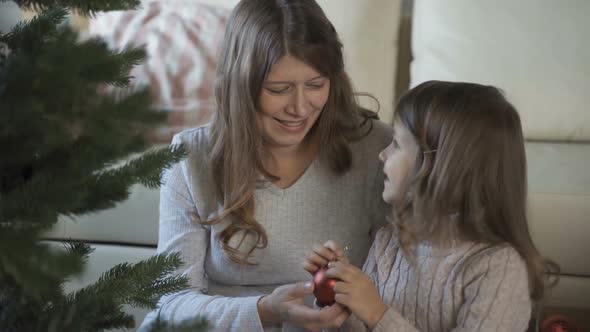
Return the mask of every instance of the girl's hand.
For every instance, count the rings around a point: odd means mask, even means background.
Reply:
[[[338,242],[332,240],[328,240],[323,246],[319,245],[315,245],[312,250],[306,254],[306,257],[303,263],[303,268],[311,274],[313,275],[317,270],[327,265],[331,261],[337,260],[348,261],[344,255],[344,251],[342,247]]]
[[[326,272],[326,277],[337,278],[341,280],[335,283],[334,290],[336,294],[335,301],[347,307],[371,329],[377,324],[387,309],[387,307],[382,301],[376,287],[368,276],[356,267],[346,262],[338,261],[328,263],[329,268]]]

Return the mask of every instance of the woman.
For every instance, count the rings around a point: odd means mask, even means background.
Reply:
[[[144,327],[156,318],[175,322],[204,315],[218,330],[254,331],[295,325],[309,329],[338,326],[348,317],[348,311],[338,304],[320,311],[304,306],[303,299],[310,291],[302,281],[310,279],[300,267],[300,257],[310,245],[332,238],[348,245],[351,262],[360,266],[367,254],[372,234],[385,220],[386,207],[381,198],[383,179],[378,154],[389,142],[392,129],[376,120],[375,114],[359,108],[344,68],[341,46],[336,31],[314,0],[243,0],[236,6],[229,19],[218,65],[215,93],[218,108],[212,124],[177,134],[172,144],[183,143],[189,150],[189,158],[169,169],[161,193],[158,253],[180,252],[186,265],[180,272],[191,278],[191,289],[162,298],[159,309],[147,316]]]

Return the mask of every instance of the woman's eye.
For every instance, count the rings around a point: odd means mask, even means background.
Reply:
[[[319,83],[317,84],[308,84],[307,87],[313,89],[321,89],[324,85],[324,83]]]
[[[280,94],[285,93],[289,91],[289,87],[286,87],[282,88],[265,88],[272,93],[276,94]]]

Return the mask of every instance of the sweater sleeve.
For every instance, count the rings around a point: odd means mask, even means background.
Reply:
[[[471,265],[465,269],[464,287],[465,301],[458,314],[457,331],[496,330],[525,331],[528,326],[532,305],[530,297],[527,268],[520,255],[511,247],[506,246],[499,248],[492,248],[490,253],[480,258],[475,256]]]
[[[380,278],[380,270],[387,267],[377,265],[379,264],[378,256],[379,257],[386,255],[391,259],[391,253],[385,251],[389,248],[391,252],[390,241],[392,240],[392,234],[390,230],[386,228],[381,228],[376,234],[372,246],[371,246],[366,260],[363,266],[363,272],[367,274],[373,283],[377,288],[381,287]],[[367,325],[352,313],[347,320],[343,324],[340,330],[350,332],[359,332],[368,331]]]
[[[258,313],[257,306],[259,296],[241,297],[236,298],[207,295],[208,282],[204,267],[206,254],[210,239],[210,232],[208,228],[198,223],[199,217],[189,186],[186,164],[186,160],[175,165],[167,171],[164,178],[165,182],[161,189],[160,200],[160,218],[158,248],[158,253],[168,253],[179,252],[185,264],[177,273],[190,277],[190,288],[161,298],[157,309],[147,315],[138,331],[144,331],[158,319],[174,324],[200,316],[206,318],[215,328],[225,331],[262,331],[263,329]]]
[[[531,303],[528,284],[528,276],[525,264],[515,250],[509,247],[504,247],[500,249],[492,249],[493,252],[475,256],[465,270],[464,283],[464,303],[459,309],[456,326],[452,331],[456,332],[479,331],[526,331],[531,313]],[[398,331],[411,332],[419,330],[394,309],[389,308],[374,328],[373,332]]]

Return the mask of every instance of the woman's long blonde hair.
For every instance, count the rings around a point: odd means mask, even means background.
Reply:
[[[317,133],[320,138],[319,157],[338,175],[350,170],[352,158],[349,142],[359,138],[371,130],[371,118],[376,118],[376,114],[358,107],[349,78],[345,72],[341,44],[334,28],[316,2],[312,0],[242,0],[235,8],[230,16],[220,52],[215,88],[217,108],[211,127],[211,141],[209,159],[209,168],[218,197],[223,204],[223,211],[213,219],[201,222],[209,225],[228,220],[230,224],[220,234],[224,249],[234,262],[249,263],[248,259],[255,248],[265,248],[268,240],[264,227],[256,221],[255,213],[254,191],[261,176],[272,181],[278,178],[265,169],[263,165],[265,154],[262,144],[262,138],[256,123],[257,104],[262,85],[272,66],[282,57],[288,54],[308,64],[330,79],[329,98],[318,120],[309,134]],[[257,239],[255,245],[245,251],[229,245],[230,239],[239,234],[243,237],[253,235]]]
[[[412,133],[420,148],[411,178],[405,203],[394,210],[394,224],[399,232],[402,248],[409,253],[414,245],[425,240],[443,244],[452,238],[490,244],[508,243],[517,250],[526,263],[529,276],[530,293],[533,299],[541,299],[548,280],[546,273],[557,274],[560,268],[554,263],[542,257],[531,239],[526,214],[527,184],[527,170],[523,136],[520,119],[516,110],[497,88],[478,84],[429,81],[416,86],[400,98],[394,114],[394,121],[398,121]]]

